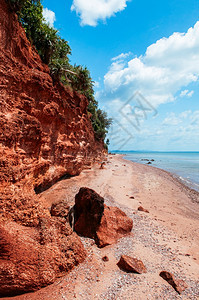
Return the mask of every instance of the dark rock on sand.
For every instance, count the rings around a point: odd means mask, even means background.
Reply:
[[[104,262],[108,262],[109,260],[110,259],[106,256],[103,256],[102,259]]]
[[[77,233],[83,236],[95,239],[96,237],[96,232],[98,229],[101,222],[102,217],[104,210],[104,198],[102,197],[93,190],[85,187],[82,187],[79,191],[79,193],[75,196],[74,219],[74,228]]]
[[[180,294],[188,287],[186,283],[182,280],[178,280],[174,278],[176,277],[171,273],[166,271],[161,271],[159,275],[165,280]]]
[[[131,232],[133,225],[133,221],[122,211],[116,207],[107,207],[104,203],[104,198],[103,198],[93,190],[86,188],[81,188],[79,192],[75,198],[74,215],[75,223],[74,227],[76,232],[81,235],[86,237],[93,238],[98,246],[102,247],[113,244],[120,238],[125,235]]]
[[[117,265],[118,265],[119,268],[128,272],[131,272],[140,274],[145,273],[147,272],[146,268],[141,260],[136,259],[126,255],[122,255]]]
[[[143,211],[141,212],[149,213],[149,211],[141,206],[139,206],[138,209],[138,211]]]
[[[100,169],[105,169],[105,167],[104,167],[106,163],[104,162],[102,162],[100,166]]]

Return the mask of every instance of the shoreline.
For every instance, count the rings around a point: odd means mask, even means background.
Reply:
[[[199,193],[199,182],[192,180],[190,180],[182,175],[175,173],[175,170],[167,170],[163,168],[158,166],[154,166],[153,163],[149,166],[163,170],[169,173],[175,177],[183,184],[192,190],[193,190]],[[133,161],[130,159],[124,157],[129,155],[127,154],[131,154],[132,153],[114,153],[113,151],[112,155],[122,155],[126,160],[145,165],[147,165],[147,163],[142,163],[138,161]],[[177,152],[167,152],[170,153],[179,153]],[[148,154],[148,152],[145,153],[144,151],[143,154]],[[141,152],[136,153],[138,154],[143,153]],[[199,156],[199,152],[193,152],[194,153],[198,153]],[[189,152],[181,152],[184,153],[189,153]],[[149,152],[149,153],[154,154],[150,152]],[[147,160],[150,161],[150,159]],[[159,152],[154,152],[157,153]],[[162,153],[161,151],[160,153]]]
[[[199,218],[198,203],[192,201],[188,195],[191,191],[184,192],[187,187],[176,181],[169,172],[150,166],[132,162],[123,158],[119,155],[108,155],[104,168],[100,170],[100,163],[96,163],[91,169],[84,170],[79,176],[62,180],[38,196],[45,209],[49,209],[53,202],[67,199],[67,203],[74,204],[74,198],[80,187],[84,186],[93,189],[105,199],[105,204],[109,206],[116,206],[121,209],[132,219],[134,224],[131,234],[122,238],[115,244],[99,249],[91,239],[80,237],[88,254],[86,260],[81,264],[74,268],[71,272],[59,279],[53,284],[33,293],[4,299],[29,300],[46,300],[79,299],[87,300],[100,299],[113,300],[134,299],[138,300],[147,299],[197,299],[199,295],[198,283],[199,273],[199,234],[198,230]],[[117,267],[118,260],[123,254],[135,257],[143,261],[147,269],[147,274],[125,273]],[[158,274],[164,270],[173,273],[177,279],[184,280],[188,286],[181,296],[167,283]],[[140,205],[147,209],[149,213],[138,211]],[[107,263],[102,260],[105,255],[110,259]]]
[[[159,167],[154,166],[132,161],[128,159],[125,159],[126,154],[113,154],[116,155],[121,155],[121,158],[126,161],[129,161],[136,164],[142,165],[159,170],[166,173],[173,178],[176,182],[176,184],[180,184],[184,191],[184,192],[188,194],[188,195],[192,200],[193,201],[199,204],[199,191],[191,187],[191,184],[195,184],[190,182],[190,184],[182,177],[181,176],[171,172],[163,169]],[[187,184],[184,182],[185,180],[187,183]],[[184,179],[181,179],[182,178]]]

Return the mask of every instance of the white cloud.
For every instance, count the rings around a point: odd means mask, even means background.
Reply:
[[[180,118],[185,119],[193,112],[190,110],[186,110],[188,111],[185,111],[180,114]]]
[[[193,89],[192,91],[190,91],[187,95],[188,97],[192,97],[192,96],[194,93]]]
[[[187,90],[183,90],[180,94],[180,97],[186,97],[184,96],[191,97],[192,97],[192,96],[194,93],[193,89],[192,91]]]
[[[125,59],[131,55],[133,53],[129,52],[127,53],[122,53],[119,55],[113,58],[112,57],[112,61],[124,60]]]
[[[173,113],[170,113],[168,117],[165,118],[162,124],[165,125],[173,125],[175,126],[181,124],[179,123],[183,123],[182,122],[181,118],[176,116],[175,113],[171,112]]]
[[[197,111],[195,111],[191,116],[191,125],[196,125],[197,127],[197,132],[199,132],[199,110]]]
[[[95,26],[97,25],[99,20],[103,20],[104,21],[112,16],[116,13],[121,11],[125,9],[127,5],[126,2],[130,0],[89,0],[91,1],[85,0],[73,0],[73,3],[71,7],[71,10],[76,12],[80,17],[82,26],[85,25]]]
[[[112,63],[108,73],[104,76],[104,82],[106,94],[108,93],[113,94],[114,97],[118,97],[118,93],[121,99],[127,100],[138,89],[152,105],[157,106],[163,103],[174,101],[176,96],[176,93],[193,82],[199,80],[199,23],[198,21],[192,29],[192,27],[185,33],[174,33],[168,38],[163,38],[148,47],[144,55],[130,60],[127,62],[121,61],[119,55],[117,61],[115,57],[113,63]],[[186,90],[184,92],[187,97],[191,97],[194,92]],[[122,53],[122,57],[124,57],[125,53]]]
[[[187,90],[183,90],[180,95],[180,97],[183,97],[187,95],[189,91]]]
[[[54,21],[55,23],[56,19],[55,13],[47,8],[43,8],[43,16],[46,21],[46,23],[48,23],[52,28],[54,25]]]
[[[198,126],[199,124],[199,110],[197,110],[193,112],[191,110],[187,110],[178,114],[176,114],[173,112],[169,113],[162,123],[162,125],[170,125],[175,126],[181,124],[183,124],[187,129],[189,125],[190,129],[191,128],[197,131],[196,128],[197,127],[190,127],[191,126]]]

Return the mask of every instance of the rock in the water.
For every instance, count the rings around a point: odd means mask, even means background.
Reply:
[[[131,272],[140,274],[145,273],[147,272],[146,268],[141,260],[136,259],[126,255],[122,255],[117,265],[122,269],[128,272]]]
[[[75,213],[74,217],[75,217],[74,221],[75,225],[74,227],[76,232],[81,235],[87,237],[96,239],[96,231],[98,230],[104,210],[104,198],[102,197],[93,190],[85,187],[82,187],[79,191],[79,192],[75,197],[75,205],[74,209]]]
[[[107,207],[104,203],[104,198],[103,198],[93,190],[86,188],[81,188],[78,194],[76,195],[75,200],[74,212],[75,218],[75,225],[74,227],[76,232],[86,237],[93,238],[98,246],[101,247],[115,243],[118,239],[130,232],[132,230],[133,222],[126,214],[116,207]]]
[[[150,212],[146,209],[145,209],[141,206],[139,206],[138,209],[138,211],[142,211],[143,212],[148,213]]]
[[[108,245],[114,244],[118,239],[131,232],[133,226],[133,222],[131,218],[127,217],[127,215],[117,207],[108,207],[104,204],[104,213],[102,217],[100,225],[96,233],[96,244],[100,247],[104,247]]]
[[[159,275],[165,280],[180,294],[188,287],[186,283],[182,280],[177,280],[173,274],[169,272],[165,271],[161,271]]]

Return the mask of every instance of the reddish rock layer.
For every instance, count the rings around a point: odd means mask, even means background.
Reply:
[[[103,144],[96,142],[87,112],[87,100],[84,96],[65,88],[60,84],[54,84],[50,76],[48,67],[42,63],[36,51],[31,46],[22,27],[17,20],[17,16],[10,11],[5,1],[1,0],[0,5],[0,136],[0,231],[0,293],[12,294],[37,289],[54,281],[57,276],[61,276],[84,258],[85,254],[81,243],[76,234],[71,231],[68,225],[64,226],[60,217],[51,217],[49,211],[45,211],[39,202],[36,194],[47,188],[63,176],[79,174],[84,167],[91,164],[98,154],[103,152]]]

